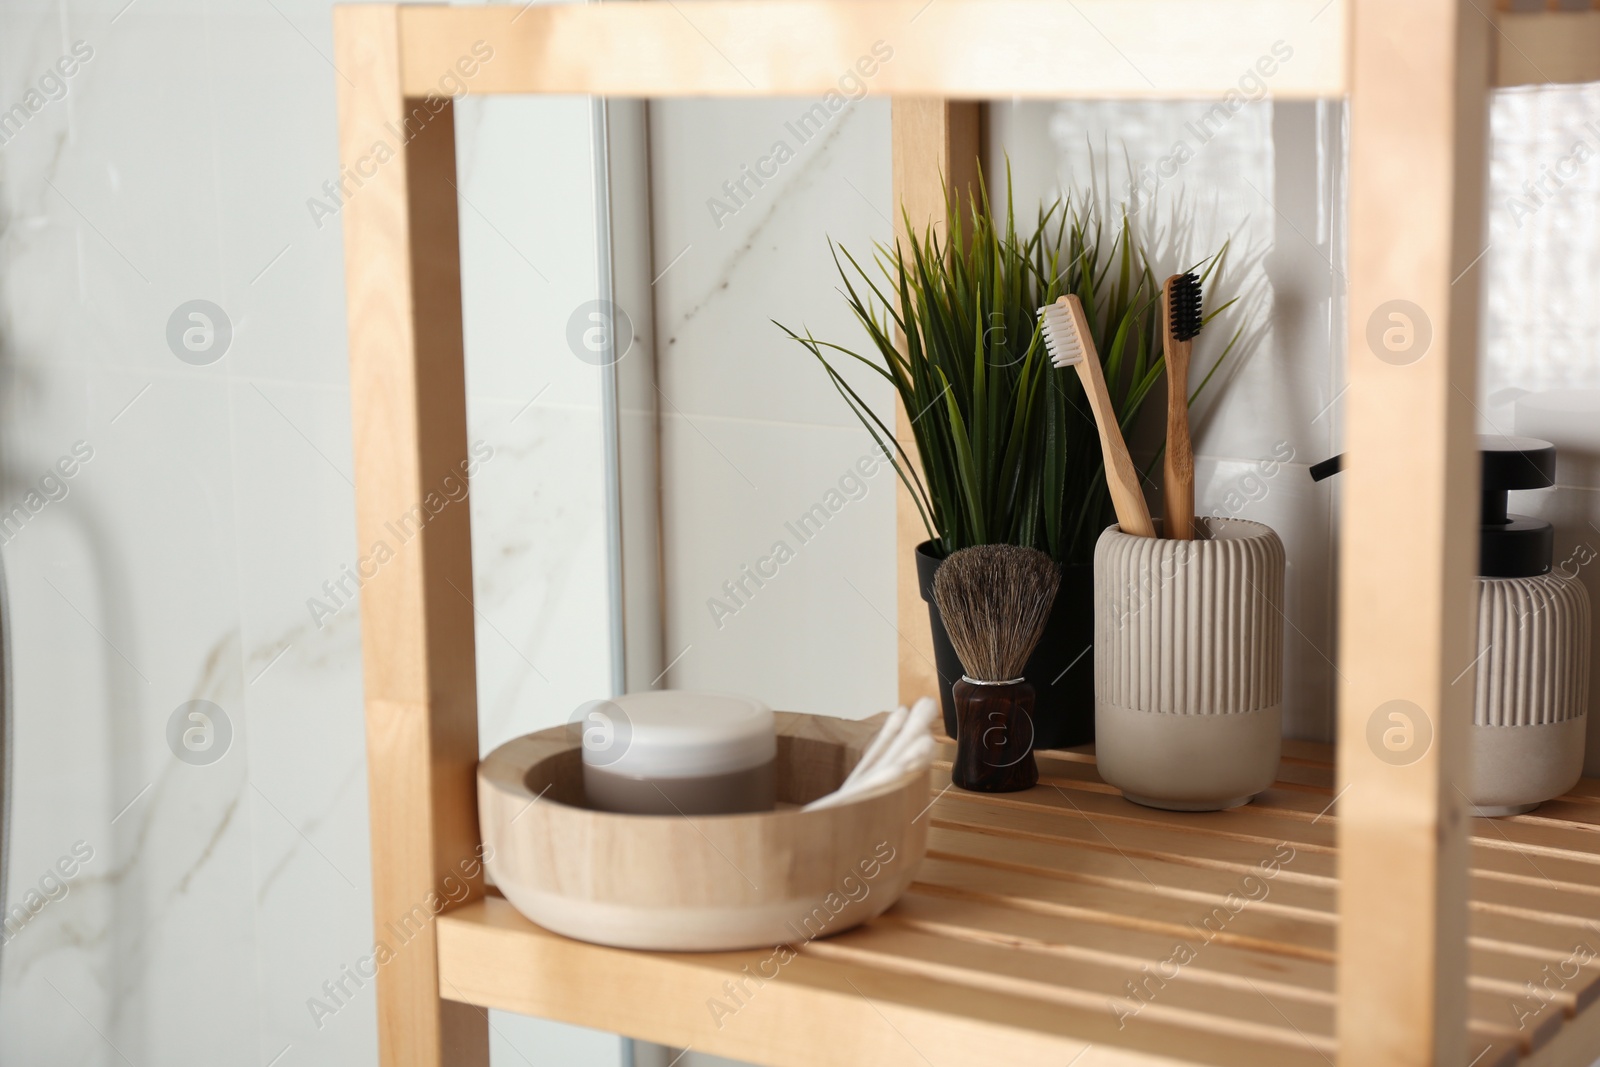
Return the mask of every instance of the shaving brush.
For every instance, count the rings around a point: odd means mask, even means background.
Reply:
[[[995,793],[1028,789],[1037,783],[1038,773],[1033,753],[1035,689],[1023,678],[1024,666],[1039,641],[1051,611],[1060,577],[1059,567],[1043,552],[1030,548],[999,544],[974,546],[951,553],[934,574],[933,595],[951,642],[966,672],[952,687],[957,719],[957,752],[952,771],[952,782],[963,789]]]

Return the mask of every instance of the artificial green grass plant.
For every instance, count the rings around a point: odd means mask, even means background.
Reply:
[[[982,188],[971,196],[965,213],[955,198],[948,201],[944,236],[932,229],[874,252],[884,287],[845,249],[832,246],[849,305],[875,349],[868,355],[778,326],[813,354],[907,485],[940,556],[973,544],[1006,543],[1039,548],[1065,564],[1089,563],[1097,536],[1116,519],[1106,486],[1098,434],[1076,371],[1050,365],[1036,310],[1071,292],[1082,300],[1122,429],[1126,433],[1163,374],[1158,281],[1124,216],[1106,241],[1098,214],[1062,200],[1040,210],[1032,232],[1018,235],[1009,190],[1003,231],[992,215]],[[834,366],[841,356],[867,365],[894,385],[910,418],[923,469],[917,472],[887,426]],[[1227,246],[1196,268],[1204,281],[1225,257]],[[1222,361],[1221,356],[1190,397],[1198,396]],[[905,338],[904,352],[895,343],[896,327]]]

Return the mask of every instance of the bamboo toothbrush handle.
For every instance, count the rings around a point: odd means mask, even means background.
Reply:
[[[1140,485],[1139,476],[1126,447],[1104,377],[1099,356],[1096,350],[1079,299],[1069,296],[1068,301],[1085,354],[1075,365],[1093,413],[1102,446],[1107,484],[1119,524],[1123,532],[1134,536],[1155,537],[1155,531]]]
[[[1192,341],[1174,339],[1171,320],[1170,297],[1171,283],[1163,288],[1161,299],[1161,329],[1164,345],[1168,396],[1163,484],[1164,506],[1163,534],[1168,539],[1191,540],[1194,536],[1194,472],[1192,446],[1188,417],[1188,378]]]

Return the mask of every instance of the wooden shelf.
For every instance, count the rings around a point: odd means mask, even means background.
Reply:
[[[839,93],[845,73],[873,69],[865,91],[891,97],[892,189],[901,236],[942,219],[946,192],[972,188],[982,126],[978,99],[1207,97],[1232,110],[1259,70],[1276,98],[1349,98],[1345,441],[1350,466],[1341,488],[1338,734],[1342,751],[1337,908],[1329,751],[1295,746],[1279,787],[1244,812],[1178,818],[1128,806],[1096,780],[1088,754],[1052,755],[1044,788],[1012,799],[941,796],[931,810],[935,849],[918,886],[889,917],[847,937],[811,943],[718,1025],[709,1002],[766,955],[652,956],[582,946],[536,930],[467,875],[467,905],[429,925],[381,972],[377,990],[380,1057],[386,1067],[487,1067],[487,1004],[769,1063],[1322,1064],[1400,1066],[1587,1063],[1600,1044],[1592,958],[1518,1028],[1517,997],[1600,939],[1595,792],[1580,792],[1531,816],[1467,826],[1460,793],[1469,689],[1455,684],[1474,659],[1470,619],[1477,454],[1472,432],[1478,290],[1458,283],[1482,257],[1488,87],[1600,80],[1600,12],[1512,14],[1469,0],[675,0],[671,4],[337,5],[334,14],[342,173],[360,188],[343,210],[359,542],[370,545],[468,465],[454,110],[450,92],[763,97]],[[470,510],[449,508],[361,590],[375,925],[380,934],[458,875],[480,846],[474,789],[478,742]],[[1295,859],[1124,1026],[1109,1005],[1281,845]],[[899,681],[906,702],[932,690],[930,635],[910,550],[925,534],[909,494],[897,489]],[[1436,725],[1434,745],[1404,767],[1378,760],[1362,738],[1375,710],[1400,694]],[[1397,364],[1361,340],[1396,301],[1431,325],[1427,357]],[[895,435],[915,461],[909,414],[898,406]],[[894,60],[863,60],[881,41]]]
[[[1585,82],[1600,80],[1600,11],[1578,11],[1515,13],[1501,11],[1495,18],[1499,36],[1495,67],[1495,83],[1498,87]]]
[[[1313,1067],[1334,1061],[1336,869],[1332,750],[1290,741],[1276,786],[1247,807],[1223,813],[1177,814],[1132,805],[1099,779],[1089,751],[1043,754],[1040,784],[1026,793],[987,797],[943,788],[949,764],[935,767],[928,855],[910,892],[886,915],[855,931],[798,945],[794,960],[779,966],[772,950],[698,955],[631,952],[583,944],[543,931],[493,895],[439,918],[441,993],[445,998],[570,1022],[769,1065],[1018,1063],[1271,1065]],[[1469,1014],[1471,1067],[1588,1065],[1600,1051],[1600,1011],[1588,1007],[1600,994],[1600,782],[1584,780],[1573,793],[1520,818],[1473,820]],[[1146,984],[1142,1000],[1129,999],[1129,982]],[[1582,965],[1572,961],[1580,944],[1594,950]],[[1544,1004],[1526,985],[1549,989]]]
[[[873,94],[916,93],[935,83],[948,98],[1152,98],[1217,97],[1248,90],[1240,79],[1287,46],[1293,59],[1271,65],[1270,90],[1276,99],[1335,97],[1346,93],[1347,0],[1187,0],[1178,19],[1169,0],[1079,0],[1068,6],[1046,0],[816,0],[679,0],[671,5],[446,7],[420,4],[401,8],[402,77],[408,94],[437,92],[440,75],[487,40],[496,53],[474,76],[473,93],[595,92],[621,96],[822,95],[858,60],[862,43],[888,42],[896,56],[869,80]],[[1494,82],[1499,87],[1600,80],[1600,12],[1489,12],[1487,3],[1479,12],[1496,22]]]

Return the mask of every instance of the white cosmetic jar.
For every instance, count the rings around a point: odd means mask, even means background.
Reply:
[[[629,814],[690,815],[731,814],[773,810],[775,803],[776,726],[773,711],[759,700],[721,693],[666,690],[627,694],[610,701],[595,701],[581,709],[583,776],[587,804],[594,809]]]

